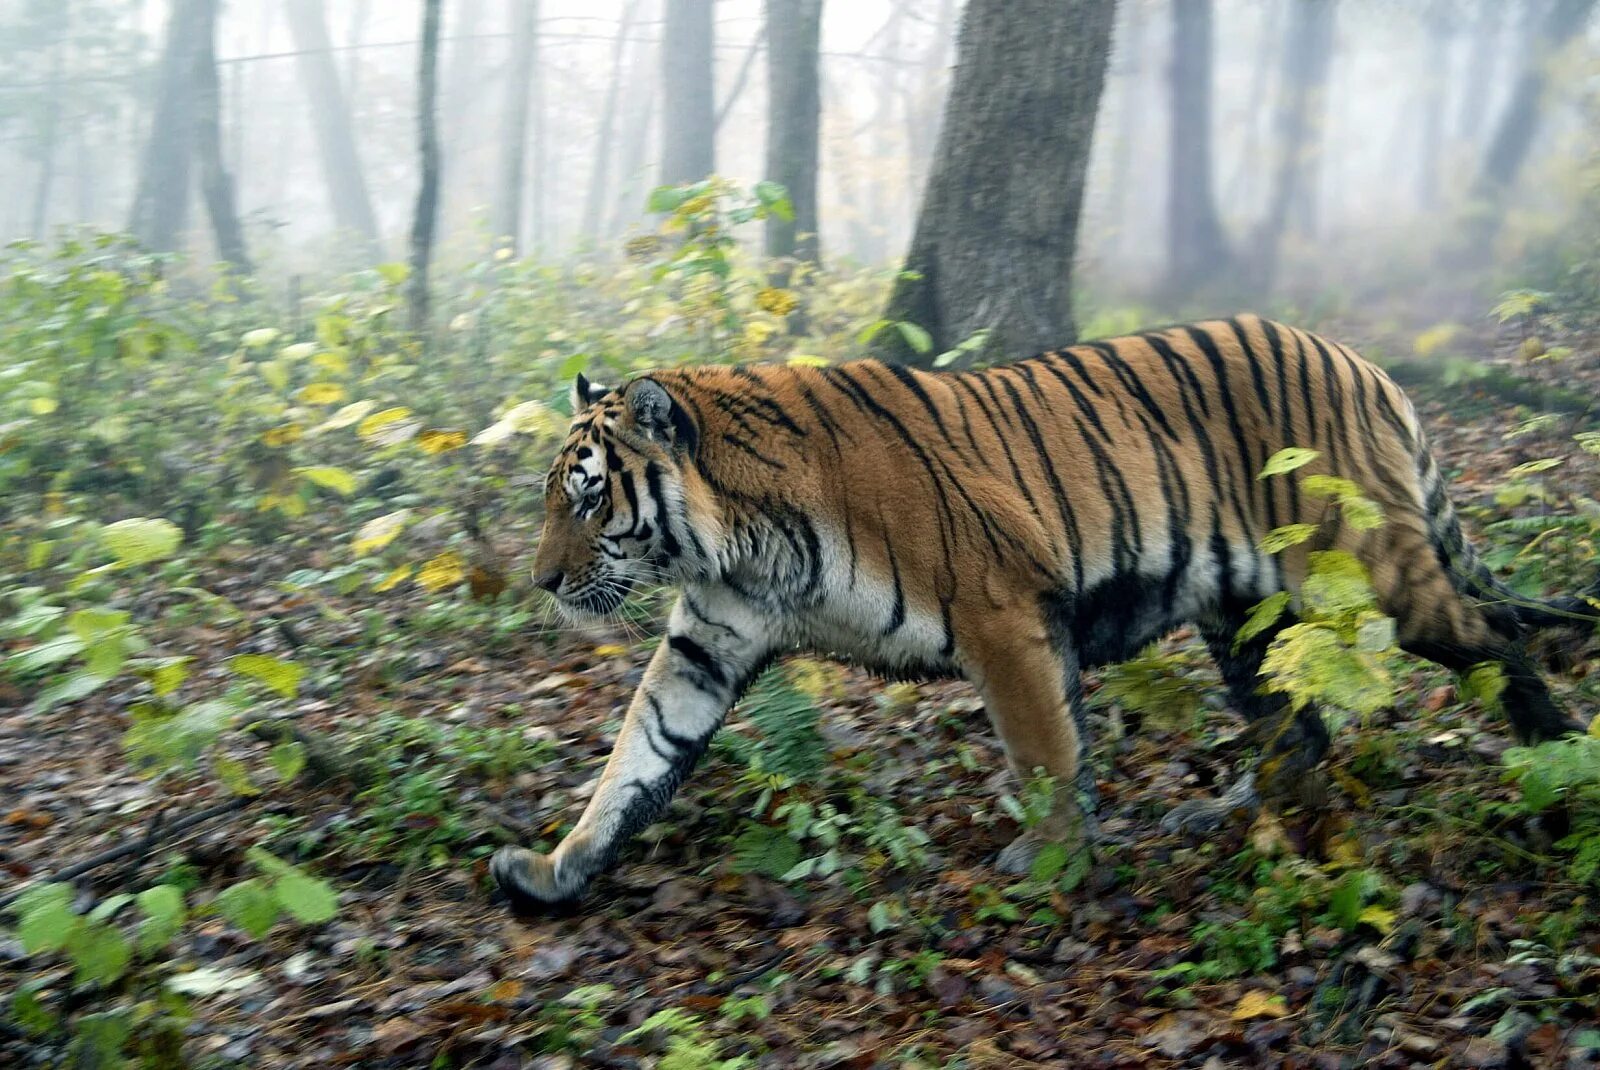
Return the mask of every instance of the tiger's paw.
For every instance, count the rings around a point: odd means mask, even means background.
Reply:
[[[553,858],[521,847],[508,846],[498,849],[490,863],[490,872],[514,913],[522,915],[571,913],[583,891],[583,884],[560,880]]]
[[[1215,832],[1236,815],[1251,815],[1262,806],[1262,800],[1256,789],[1256,778],[1254,772],[1246,772],[1221,796],[1215,799],[1189,801],[1176,806],[1161,819],[1160,828],[1165,833],[1196,835]]]

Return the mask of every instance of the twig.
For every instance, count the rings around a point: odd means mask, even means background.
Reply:
[[[149,834],[138,840],[127,842],[46,876],[37,878],[0,897],[0,910],[4,909],[30,890],[43,884],[70,880],[102,866],[129,856],[148,851],[158,841],[170,838],[196,825],[242,808],[251,800],[240,796],[166,824],[158,829],[153,826]]]

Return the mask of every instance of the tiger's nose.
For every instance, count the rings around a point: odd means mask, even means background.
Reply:
[[[542,575],[534,577],[534,581],[537,586],[553,594],[558,590],[563,580],[563,573],[559,570],[553,570]]]

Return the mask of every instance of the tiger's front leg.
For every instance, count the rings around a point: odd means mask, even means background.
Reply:
[[[670,616],[667,634],[657,650],[634,697],[599,782],[579,822],[549,856],[514,845],[500,849],[491,860],[491,873],[517,911],[533,911],[577,899],[594,876],[610,867],[627,840],[663,814],[673,794],[692,769],[749,681],[768,659],[770,648],[763,622],[736,602],[704,593],[682,596]]]

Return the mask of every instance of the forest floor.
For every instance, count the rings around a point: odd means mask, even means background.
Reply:
[[[160,651],[195,656],[194,680],[221,675],[225,657],[251,651],[291,656],[309,670],[298,697],[274,711],[358,757],[372,786],[299,781],[78,878],[79,889],[100,897],[165,877],[186,882],[198,899],[249,872],[242,851],[260,843],[334,883],[339,916],[323,927],[281,925],[257,942],[214,915],[186,928],[174,955],[184,965],[228,970],[238,985],[196,1001],[187,1048],[197,1065],[284,1067],[934,1067],[1588,1066],[1600,1059],[1600,923],[1593,884],[1571,880],[1554,830],[1518,813],[1500,761],[1510,735],[1444,672],[1407,660],[1393,709],[1336,736],[1328,807],[1230,827],[1199,841],[1161,833],[1158,818],[1177,801],[1214,794],[1235,777],[1242,744],[1214,671],[1191,636],[1169,637],[1154,677],[1183,712],[1162,718],[1102,703],[1094,707],[1102,824],[1116,838],[1075,881],[1008,879],[990,864],[1019,826],[995,799],[1009,787],[1000,749],[970,688],[958,683],[888,685],[861,672],[810,670],[829,761],[812,782],[788,792],[816,810],[795,853],[752,862],[731,845],[754,827],[782,826],[734,747],[716,746],[673,808],[568,917],[515,919],[490,894],[486,855],[504,841],[552,843],[576,816],[651,651],[637,636],[559,634],[505,608],[426,594],[284,591],[279,578],[317,563],[266,551],[218,554],[200,565],[201,586],[238,606],[244,622],[148,631]],[[151,782],[132,771],[122,748],[132,687],[39,715],[23,712],[30,695],[0,686],[0,888],[44,876],[228,798],[221,785],[200,776]],[[1573,449],[1571,424],[1506,440],[1527,412],[1464,387],[1423,402],[1423,415],[1459,503],[1487,503],[1515,464],[1554,454],[1569,460],[1543,476],[1559,493],[1595,493],[1600,458]],[[1600,397],[1600,355],[1590,348],[1533,375]],[[60,1048],[0,1029],[0,1065],[55,1065]],[[773,876],[833,836],[842,864],[832,877]],[[0,993],[40,969],[15,941],[1,941]],[[1555,687],[1586,721],[1598,712],[1580,692],[1592,659],[1554,677]],[[176,595],[155,590],[139,612],[153,621]]]

